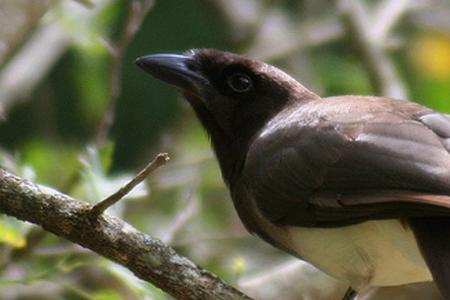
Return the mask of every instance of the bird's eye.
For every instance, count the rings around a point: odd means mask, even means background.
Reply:
[[[230,88],[235,92],[240,93],[244,93],[250,91],[253,85],[252,79],[247,75],[243,73],[237,73],[230,75],[227,80],[227,82]]]

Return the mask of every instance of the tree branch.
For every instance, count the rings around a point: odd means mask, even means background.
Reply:
[[[155,285],[178,299],[252,299],[230,286],[226,285],[223,281],[211,273],[197,266],[188,259],[178,254],[160,241],[142,233],[120,219],[103,213],[94,221],[90,216],[91,204],[76,200],[66,195],[46,187],[40,186],[0,169],[0,212],[17,218],[24,221],[32,222],[57,235],[76,243],[128,268],[138,277]]]

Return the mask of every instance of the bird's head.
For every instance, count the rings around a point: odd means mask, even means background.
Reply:
[[[219,160],[224,177],[228,181],[235,165],[245,152],[251,138],[277,113],[291,103],[318,98],[318,96],[308,90],[290,76],[277,68],[262,62],[249,59],[232,53],[209,49],[193,49],[182,55],[174,54],[154,54],[141,57],[136,60],[136,64],[155,77],[177,87],[192,106],[203,125],[211,137],[214,149]]]

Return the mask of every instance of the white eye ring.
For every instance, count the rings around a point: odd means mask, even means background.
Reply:
[[[228,77],[227,82],[228,86],[235,92],[239,93],[243,93],[247,92],[251,90],[253,86],[253,82],[251,78],[247,74],[241,73],[234,73]]]

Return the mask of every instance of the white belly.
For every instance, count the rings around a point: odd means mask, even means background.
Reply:
[[[290,246],[298,255],[326,273],[338,279],[347,280],[354,289],[361,290],[373,286],[391,286],[432,280],[431,275],[420,253],[412,231],[397,220],[382,220],[380,221],[370,221],[355,225],[336,228],[303,228],[290,226],[286,228]]]

